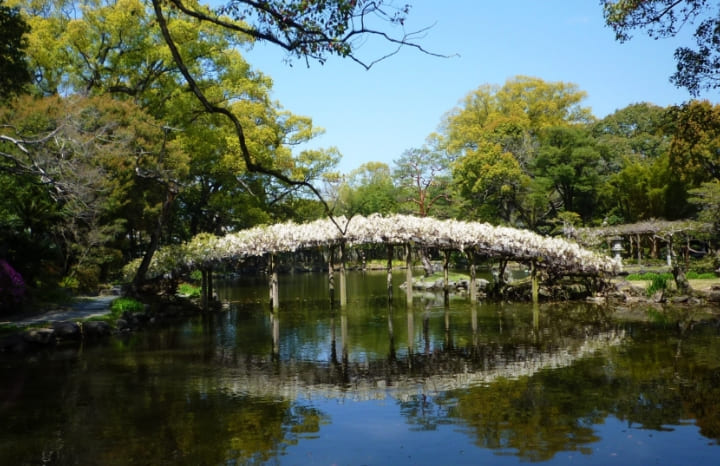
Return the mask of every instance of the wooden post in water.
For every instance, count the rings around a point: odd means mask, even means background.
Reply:
[[[450,322],[450,311],[449,306],[446,306],[444,315],[445,323],[445,348],[451,349],[452,345],[451,331]]]
[[[472,249],[466,253],[470,264],[469,271],[470,278],[469,285],[469,294],[471,303],[475,303],[477,300],[477,291],[476,276],[475,253]]]
[[[201,306],[203,310],[207,309],[207,295],[208,297],[207,291],[208,285],[207,276],[208,276],[206,268],[202,268],[201,271]]]
[[[345,261],[346,261],[346,245],[344,241],[341,241],[340,246],[340,268],[339,272],[340,276],[340,306],[343,307],[347,306],[347,289]]]
[[[411,369],[412,365],[414,351],[415,335],[414,312],[412,307],[407,307],[407,329],[408,359],[408,363]]]
[[[277,256],[273,253],[269,253],[269,274],[270,296],[271,308],[275,310],[279,309],[279,285],[278,281],[277,260]]]
[[[539,288],[538,277],[537,264],[535,260],[531,260],[531,284],[532,304],[537,305],[539,301]]]
[[[407,306],[412,306],[413,296],[413,273],[412,269],[411,246],[408,242],[405,246],[406,278],[406,300]]]
[[[392,362],[396,360],[396,354],[394,342],[394,335],[393,314],[393,310],[392,303],[388,301],[388,309],[387,313],[388,317],[388,326],[389,348],[389,358]]]
[[[444,303],[446,306],[449,305],[449,262],[450,254],[448,250],[444,250],[443,253],[444,258],[443,263],[443,283],[444,299]]]
[[[332,312],[330,321],[331,337],[331,361],[333,364],[337,364],[337,350],[336,339],[335,318],[335,314],[336,313]]]
[[[478,325],[477,308],[477,304],[474,300],[471,304],[471,326],[472,332],[473,350],[477,349],[478,341]]]
[[[214,299],[213,274],[213,270],[211,266],[207,268],[207,303],[212,303]]]
[[[392,276],[392,268],[393,248],[393,244],[387,244],[387,286],[388,300],[391,301],[393,297]]]
[[[280,328],[279,313],[272,313],[270,316],[272,326],[273,354],[276,358],[279,354],[280,341]]]
[[[343,367],[346,368],[349,360],[349,346],[348,325],[347,310],[341,308],[340,312],[341,326],[342,352],[342,359]]]
[[[330,246],[328,254],[328,280],[329,294],[331,306],[334,305],[335,295],[334,270],[334,264],[333,259],[334,251],[334,247]]]

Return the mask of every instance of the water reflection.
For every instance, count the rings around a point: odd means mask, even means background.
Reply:
[[[612,310],[586,305],[543,305],[471,304],[462,299],[451,299],[449,304],[419,295],[409,307],[401,295],[388,304],[383,273],[362,278],[348,273],[348,306],[329,307],[322,277],[300,276],[295,294],[281,276],[281,308],[271,314],[261,292],[246,283],[219,290],[232,305],[231,312],[210,314],[167,328],[143,332],[99,346],[67,348],[26,357],[0,356],[0,464],[169,464],[306,463],[310,457],[320,463],[417,463],[426,464],[478,462],[491,454],[492,460],[566,461],[569,454],[608,455],[608,461],[645,464],[659,458],[668,463],[687,463],[692,455],[701,455],[704,463],[720,460],[720,332],[717,320],[692,321],[663,312],[649,322],[617,321]],[[643,447],[619,449],[624,439],[642,434]],[[663,448],[672,444],[686,446],[667,453]],[[361,441],[374,432],[382,432],[370,443]]]

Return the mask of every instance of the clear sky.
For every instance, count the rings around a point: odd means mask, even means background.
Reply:
[[[584,105],[591,108],[595,116],[601,118],[632,103],[647,102],[663,106],[681,103],[691,98],[687,91],[675,88],[668,80],[675,69],[673,53],[678,44],[691,44],[689,37],[692,29],[688,28],[683,39],[652,40],[639,31],[631,41],[621,44],[615,41],[613,32],[605,26],[598,0],[402,0],[412,5],[406,31],[433,26],[418,42],[430,51],[453,56],[449,58],[437,58],[409,48],[367,70],[350,60],[332,57],[324,65],[294,61],[292,66],[287,65],[285,52],[273,46],[257,46],[245,54],[252,66],[273,78],[273,98],[292,113],[311,117],[315,125],[325,129],[325,134],[313,140],[309,147],[337,147],[343,155],[339,170],[346,174],[367,161],[380,161],[391,165],[406,149],[423,146],[427,136],[438,129],[445,113],[455,107],[469,93],[484,84],[501,84],[515,75],[533,76],[544,80],[574,83],[588,95]],[[389,49],[368,42],[360,48],[359,55],[372,58],[380,56]],[[709,92],[699,97],[718,102],[718,92]]]

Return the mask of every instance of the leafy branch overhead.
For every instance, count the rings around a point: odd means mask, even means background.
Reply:
[[[703,90],[720,88],[720,7],[717,3],[705,0],[601,0],[605,21],[614,30],[617,40],[624,42],[632,38],[632,31],[643,30],[653,39],[675,37],[683,28],[691,26],[696,28],[693,34],[695,47],[684,46],[676,48],[674,55],[677,63],[677,71],[669,78],[676,86],[687,88],[695,97]]]
[[[220,9],[218,14],[198,5],[191,5],[180,0],[168,0],[170,7],[202,22],[208,22],[232,32],[245,34],[255,39],[278,45],[297,57],[311,58],[323,62],[328,55],[334,54],[350,58],[368,68],[378,61],[395,53],[391,53],[374,61],[367,63],[357,57],[355,39],[366,36],[378,36],[400,47],[407,45],[426,51],[409,40],[416,35],[404,33],[398,39],[368,25],[371,17],[402,27],[409,9],[407,5],[399,9],[382,2],[367,2],[351,0],[320,1],[316,2],[244,1],[235,0]],[[268,166],[257,160],[248,147],[244,127],[238,116],[227,106],[214,103],[198,84],[178,46],[169,26],[173,16],[164,10],[162,0],[152,0],[155,15],[164,39],[180,72],[197,98],[208,113],[222,115],[231,121],[237,137],[242,157],[249,171],[268,175],[290,186],[304,187],[314,194],[324,206],[326,213],[331,214],[332,210],[318,189],[305,178],[297,179],[277,169]],[[231,14],[229,18],[222,14]],[[342,226],[335,224],[342,231]]]
[[[232,0],[212,12],[191,7],[182,0],[168,0],[170,4],[186,14],[202,21],[208,21],[234,32],[244,34],[258,40],[274,44],[287,51],[290,57],[305,60],[309,65],[309,60],[316,60],[322,64],[332,55],[351,59],[367,69],[398,52],[403,47],[411,47],[430,55],[443,56],[429,51],[416,42],[429,28],[407,32],[404,27],[410,8],[409,4],[395,5],[393,1],[341,0],[322,0],[318,1],[304,0]],[[362,58],[357,54],[364,42],[373,37],[380,39],[392,47],[388,52],[378,57]],[[398,33],[392,34],[385,30],[389,26]]]

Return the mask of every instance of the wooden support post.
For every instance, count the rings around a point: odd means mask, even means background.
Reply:
[[[539,304],[539,288],[538,275],[537,264],[535,260],[532,260],[530,266],[531,264],[531,284],[532,304]]]
[[[202,309],[207,309],[207,289],[208,285],[207,280],[207,270],[203,268],[201,271],[201,305]]]
[[[452,342],[450,326],[450,312],[449,307],[446,307],[444,315],[445,323],[445,338],[444,342],[445,344],[445,348],[449,349],[452,348]]]
[[[340,306],[343,307],[347,306],[347,293],[346,270],[345,266],[346,256],[346,246],[343,240],[340,244],[340,271],[339,269],[340,281],[339,285],[340,287]]]
[[[473,347],[476,347],[478,343],[478,325],[477,306],[474,301],[471,305],[471,325],[472,333]]]
[[[651,257],[654,259],[658,259],[658,244],[657,237],[652,235],[651,240]]]
[[[444,299],[444,303],[446,306],[449,305],[449,261],[450,255],[449,251],[445,250],[443,252],[444,259],[443,264],[443,283]]]
[[[637,245],[637,261],[638,265],[640,265],[642,260],[642,251],[641,236],[639,233],[636,235]]]
[[[392,300],[393,296],[392,275],[392,269],[393,249],[393,245],[387,243],[387,286],[388,300]]]
[[[408,242],[405,246],[406,277],[406,302],[407,306],[412,306],[413,296],[413,275],[412,266],[411,247]]]
[[[330,323],[331,337],[331,361],[333,364],[337,364],[337,347],[336,342],[335,315],[334,311],[331,315]]]
[[[407,321],[408,355],[412,356],[414,352],[415,335],[415,331],[414,316],[413,308],[409,307],[407,309]],[[408,357],[408,362],[412,368],[412,357]]]
[[[340,313],[341,323],[342,354],[342,361],[344,366],[346,367],[349,359],[349,344],[348,323],[347,312],[345,309],[341,309]]]
[[[477,290],[476,273],[475,256],[475,252],[471,250],[466,253],[470,264],[469,271],[470,278],[469,287],[469,294],[471,302],[474,303],[477,301]]]
[[[277,258],[275,254],[271,253],[269,255],[269,269],[270,277],[269,281],[270,287],[270,296],[271,308],[275,310],[279,309],[279,288],[277,266]]]
[[[389,348],[389,357],[390,361],[396,361],[396,355],[394,337],[393,312],[392,303],[388,302],[388,326]]]
[[[279,315],[276,313],[270,315],[271,322],[272,326],[273,353],[273,355],[277,357],[279,355],[280,341],[280,326]]]
[[[212,267],[208,267],[207,272],[207,302],[211,304],[214,300],[213,274],[213,270]]]
[[[334,267],[334,263],[333,259],[334,253],[334,246],[330,246],[328,254],[328,280],[329,294],[331,306],[334,304],[335,296]]]

